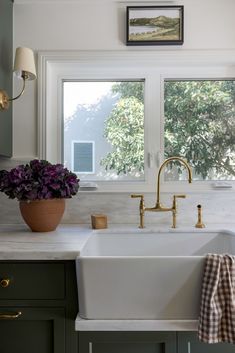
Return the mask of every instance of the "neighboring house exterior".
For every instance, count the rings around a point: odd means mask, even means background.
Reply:
[[[88,179],[93,180],[102,179],[103,169],[99,162],[111,151],[111,146],[104,136],[104,127],[105,121],[109,116],[119,97],[116,93],[112,96],[105,96],[96,104],[88,105],[78,105],[75,113],[65,122],[64,135],[64,162],[68,169],[70,169],[79,174],[81,178],[83,173],[87,180]]]

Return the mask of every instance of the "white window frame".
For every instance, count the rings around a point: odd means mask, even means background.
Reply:
[[[71,161],[72,171],[75,173],[85,174],[87,175],[96,173],[95,172],[95,143],[94,141],[84,140],[72,140],[71,143],[71,157],[72,155]],[[76,143],[87,143],[92,144],[92,171],[87,171],[79,172],[74,170],[74,144]]]
[[[39,60],[38,111],[39,118],[38,133],[38,144],[39,158],[50,160],[52,163],[61,162],[62,154],[62,116],[63,110],[62,103],[62,84],[64,80],[72,80],[76,79],[83,80],[132,80],[145,79],[145,181],[97,181],[98,187],[98,192],[152,192],[156,190],[156,178],[159,167],[164,157],[164,79],[235,79],[235,51],[202,51],[169,51],[137,51],[89,51],[67,52],[40,52],[38,56]],[[213,191],[210,181],[196,181],[189,185],[186,181],[164,182],[162,177],[162,191],[177,192],[192,192]],[[231,181],[234,188],[235,182]]]

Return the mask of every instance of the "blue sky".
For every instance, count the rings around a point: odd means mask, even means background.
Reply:
[[[151,9],[136,9],[134,10],[130,10],[130,11],[129,15],[130,19],[135,18],[152,18],[160,16],[165,16],[174,18],[179,17],[179,11],[176,9],[164,9],[160,10],[156,9],[157,10]]]

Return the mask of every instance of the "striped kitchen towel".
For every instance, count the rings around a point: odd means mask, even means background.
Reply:
[[[207,254],[206,259],[203,279],[202,282],[201,301],[200,310],[198,332],[198,336],[200,341],[208,343],[213,343],[224,342],[235,343],[235,257],[227,254],[223,255],[213,254]]]

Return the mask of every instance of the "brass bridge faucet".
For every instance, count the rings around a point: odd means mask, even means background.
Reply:
[[[178,161],[183,165],[185,166],[188,172],[188,182],[191,183],[192,181],[192,173],[191,169],[189,165],[183,158],[179,157],[170,157],[163,162],[159,169],[157,181],[157,199],[156,204],[154,207],[150,208],[146,208],[144,204],[144,196],[141,194],[132,194],[131,197],[134,198],[140,198],[139,210],[140,220],[139,228],[144,228],[144,214],[146,211],[155,212],[164,212],[171,211],[173,219],[172,228],[176,228],[177,203],[176,200],[178,198],[184,198],[187,196],[182,194],[178,195],[174,195],[173,198],[173,202],[172,207],[166,207],[161,204],[160,197],[160,181],[161,173],[164,167],[170,162],[174,161]]]

